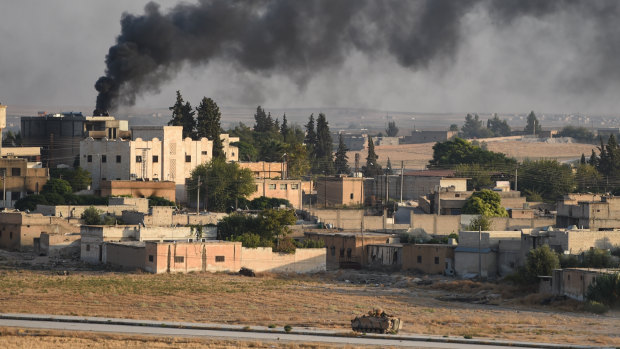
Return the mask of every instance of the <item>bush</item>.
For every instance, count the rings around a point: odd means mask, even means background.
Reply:
[[[589,301],[585,303],[584,308],[586,311],[591,312],[597,314],[602,314],[606,313],[609,309],[608,307],[601,303],[594,301]]]
[[[296,244],[295,244],[293,239],[289,237],[285,237],[283,238],[278,240],[276,247],[273,248],[273,252],[274,252],[291,253],[289,254],[295,253],[296,249]]]
[[[468,227],[468,230],[473,231],[477,231],[479,230],[486,231],[490,230],[491,226],[491,222],[488,216],[481,215],[477,217],[473,219],[472,219]]]
[[[537,283],[538,279],[538,276],[548,276],[552,275],[552,271],[559,268],[560,265],[558,255],[550,249],[548,245],[544,245],[528,252],[525,268],[523,269],[525,281],[531,283]]]
[[[59,195],[63,196],[67,194],[71,194],[72,190],[71,185],[66,181],[62,179],[57,178],[53,178],[49,180],[43,187],[41,191],[42,194],[53,193],[59,194]]]
[[[580,267],[581,265],[580,261],[576,255],[560,255],[559,259],[561,268],[569,268]]]
[[[153,195],[152,195],[148,197],[149,207],[156,206],[175,206],[177,205],[173,202],[165,198]]]
[[[30,195],[17,200],[14,206],[17,209],[21,211],[27,211],[25,210],[34,211],[37,204],[42,205],[47,205],[48,203],[46,198],[42,195],[38,194],[33,194],[35,195]]]
[[[615,307],[620,306],[620,273],[613,274],[603,274],[596,276],[593,284],[588,287],[586,298],[590,301],[604,304],[610,307]]]
[[[292,326],[290,325],[286,325],[285,324],[284,329],[286,332],[291,332],[292,330]]]
[[[100,225],[104,222],[103,221],[101,217],[102,212],[94,207],[92,206],[91,206],[82,213],[81,218],[83,220],[86,225]]]
[[[596,248],[593,248],[588,251],[584,253],[584,258],[583,267],[594,268],[608,268],[617,266],[611,255],[610,251]]]
[[[302,241],[299,241],[293,240],[297,248],[324,248],[325,244],[323,240],[306,239]]]

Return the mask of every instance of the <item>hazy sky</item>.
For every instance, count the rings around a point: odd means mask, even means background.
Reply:
[[[231,106],[306,107],[353,107],[422,112],[526,112],[530,110],[550,112],[616,113],[620,104],[620,24],[617,8],[584,10],[592,2],[586,1],[580,6],[551,10],[542,15],[514,14],[504,17],[493,13],[482,1],[459,15],[457,43],[436,43],[454,46],[433,57],[427,64],[404,68],[392,54],[379,51],[369,55],[355,49],[347,50],[343,63],[316,70],[302,88],[288,77],[292,73],[273,71],[253,73],[221,59],[194,66],[184,65],[172,80],[161,84],[159,92],[148,92],[137,97],[136,108],[165,107],[173,103],[175,90],[179,89],[195,105],[203,95],[213,97],[219,104]],[[121,30],[120,21],[123,12],[142,14],[146,1],[107,0],[103,1],[63,0],[43,1],[21,0],[1,0],[0,35],[2,45],[0,59],[0,103],[12,105],[66,106],[73,105],[94,106],[97,93],[93,84],[105,71],[105,56]],[[165,14],[178,1],[156,1],[162,5],[160,11]],[[428,27],[439,32],[443,28]]]

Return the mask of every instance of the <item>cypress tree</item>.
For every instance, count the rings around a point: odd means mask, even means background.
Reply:
[[[196,109],[197,115],[197,127],[196,134],[197,138],[205,137],[213,141],[213,145],[212,154],[213,158],[226,158],[223,149],[223,145],[220,136],[220,132],[221,128],[220,124],[221,120],[221,113],[216,103],[210,98],[203,97],[203,98],[200,104]]]
[[[176,90],[176,101],[174,105],[168,109],[172,111],[172,117],[168,124],[170,126],[182,126],[183,130],[182,134],[184,138],[188,137],[193,138],[195,137],[195,127],[194,112],[189,102],[185,102],[185,105],[180,91]]]
[[[374,177],[378,176],[382,174],[381,166],[377,163],[378,157],[375,152],[374,143],[371,136],[368,134],[368,155],[366,159],[366,166],[364,166],[363,171],[365,177]]]
[[[329,175],[334,173],[334,165],[332,152],[333,146],[331,135],[326,117],[323,113],[320,113],[317,119],[316,126],[317,145],[316,150],[317,169],[322,173]]]
[[[282,123],[280,127],[280,133],[283,138],[284,142],[287,142],[287,138],[289,131],[286,115],[284,113]]]
[[[350,174],[351,170],[348,164],[348,157],[346,153],[348,150],[344,142],[342,134],[339,134],[339,143],[338,148],[335,154],[335,159],[334,163],[335,167],[336,174]]]

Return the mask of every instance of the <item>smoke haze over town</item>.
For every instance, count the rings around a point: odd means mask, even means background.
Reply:
[[[618,108],[620,32],[616,25],[620,12],[620,5],[613,1],[475,1],[427,1],[388,2],[368,1],[310,2],[300,1],[218,2],[206,1],[177,4],[176,0],[151,3],[145,1],[93,3],[70,1],[36,3],[32,1],[8,2],[3,7],[12,13],[1,22],[0,29],[6,46],[0,66],[0,95],[4,104],[71,105],[94,106],[98,92],[92,87],[101,76],[116,89],[102,105],[113,110],[128,110],[132,107],[165,107],[172,104],[175,90],[181,90],[188,100],[196,101],[206,94],[222,105],[251,107],[260,104],[272,107],[352,107],[421,112],[524,112],[532,109],[551,112],[615,113]]]

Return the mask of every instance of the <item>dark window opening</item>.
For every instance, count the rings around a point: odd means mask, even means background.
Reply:
[[[90,246],[88,243],[86,246],[86,250],[87,252],[90,251]]]
[[[102,155],[101,160],[102,163],[106,163],[107,161],[107,157],[106,155]]]
[[[344,257],[344,248],[341,248],[340,251],[340,257]]]
[[[419,255],[417,257],[417,263],[422,263],[422,257],[423,256]]]
[[[154,260],[154,259],[153,255],[149,255],[149,262],[153,262]]]
[[[19,168],[12,168],[11,171],[11,176],[20,176],[21,174],[21,169]]]
[[[353,249],[349,248],[347,250],[347,257],[350,258],[351,258],[352,254],[352,250]]]
[[[437,264],[439,264],[439,257],[435,257],[434,259],[434,263]]]
[[[191,155],[186,155],[185,158],[185,162],[191,162]]]
[[[175,256],[174,258],[174,262],[177,263],[184,263],[184,256]]]
[[[152,158],[152,162],[154,163],[158,163],[158,157],[157,155],[153,155]]]
[[[116,163],[121,163],[121,155],[117,155],[116,158]]]
[[[87,158],[87,162],[90,162],[88,163],[92,162],[92,155],[88,155]]]
[[[335,246],[332,246],[330,250],[331,250],[331,255],[334,256],[335,256]]]
[[[215,259],[216,262],[225,262],[225,256],[216,256]]]
[[[136,156],[136,163],[141,163],[142,161],[142,156]]]

